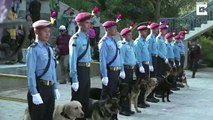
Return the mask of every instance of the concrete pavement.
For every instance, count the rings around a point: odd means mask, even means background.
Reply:
[[[142,113],[136,113],[135,115],[128,117],[119,115],[119,120],[134,120],[138,119],[151,120],[164,120],[168,119],[177,120],[200,120],[198,119],[207,120],[211,120],[213,117],[213,95],[212,97],[213,89],[213,68],[200,69],[195,79],[191,79],[191,72],[187,71],[186,72],[188,80],[189,88],[183,88],[179,91],[175,91],[170,97],[171,103],[165,102],[167,103],[160,102],[156,104],[150,102],[151,108],[142,109]],[[27,106],[26,103],[3,100],[0,100],[0,120],[19,120],[23,119],[24,110]],[[71,97],[70,92],[70,87],[69,83],[64,85],[60,85],[59,88],[61,95],[60,100],[56,101],[56,104],[61,104],[65,103],[69,101]],[[27,89],[25,88],[19,88],[21,89],[0,92],[0,96],[12,97],[26,99]],[[92,77],[92,87],[100,87],[101,83],[99,77]]]

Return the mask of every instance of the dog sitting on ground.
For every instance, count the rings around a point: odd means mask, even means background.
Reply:
[[[92,106],[91,120],[110,120],[110,118],[111,118],[113,114],[118,114],[120,108],[119,106],[118,99],[116,98],[111,98],[109,97],[105,100],[99,100],[94,102]]]
[[[183,75],[179,77],[178,78],[179,83],[178,81],[177,84],[180,84],[184,86],[185,83],[185,86],[189,87],[189,85],[188,85],[186,77],[185,72],[183,72]]]
[[[130,109],[131,107],[131,103],[135,104],[134,105],[134,109],[135,107],[136,112],[140,113],[141,112],[138,108],[138,97],[141,91],[141,87],[146,84],[145,80],[143,80],[138,79],[134,81],[136,82],[135,83],[132,87],[131,92],[129,96],[131,97],[129,97],[130,99]]]
[[[53,115],[53,120],[75,120],[77,118],[83,118],[84,116],[84,112],[82,110],[82,104],[81,106],[80,102],[76,101],[72,101],[68,103],[63,105],[57,105],[55,108]],[[25,110],[24,116],[24,120],[31,120],[29,113],[29,111],[28,106]]]
[[[147,79],[149,80],[144,82],[146,82],[144,85],[145,90],[145,94],[144,98],[145,104],[148,104],[146,100],[148,96],[154,89],[158,84],[157,78],[149,78],[151,79]]]
[[[163,76],[156,78],[160,81],[159,82],[158,86],[161,92],[162,98],[162,102],[165,102],[164,97],[165,99],[165,94],[167,98],[167,102],[170,102],[169,98],[169,94],[172,86],[173,86],[174,78],[172,76],[176,74],[175,69],[173,69],[171,65],[167,64],[165,68],[166,72],[166,75],[165,76],[161,75]]]

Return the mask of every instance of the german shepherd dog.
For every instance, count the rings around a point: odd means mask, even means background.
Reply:
[[[146,91],[145,90],[145,95],[144,100],[147,105],[148,103],[147,104],[146,100],[148,96],[154,89],[158,84],[158,82],[157,78],[149,78],[147,82],[146,80],[146,84],[144,84],[144,87]]]
[[[89,108],[90,112],[90,118],[88,119],[93,120],[110,120],[110,118],[111,118],[113,114],[118,114],[120,108],[119,103],[119,95],[120,97],[119,93],[116,94],[116,98],[114,97],[112,97],[108,96],[107,99],[103,100],[100,100],[101,93],[101,89],[99,88],[91,88],[90,91],[90,104]]]
[[[131,107],[131,103],[135,104],[134,105],[134,109],[135,107],[136,112],[140,113],[141,112],[138,108],[138,97],[141,91],[141,87],[146,84],[145,80],[143,80],[137,79],[136,81],[135,79],[135,84],[133,85],[131,91],[129,99],[130,97],[130,109]]]
[[[159,85],[158,86],[161,91],[162,98],[162,102],[165,102],[164,97],[165,99],[165,94],[167,98],[167,102],[170,102],[169,98],[169,94],[172,86],[173,86],[174,79],[173,79],[172,75],[176,74],[175,69],[173,69],[171,65],[167,64],[165,70],[166,68],[166,74],[164,77],[162,74],[162,77],[158,77],[159,83]]]
[[[113,114],[118,114],[119,110],[119,106],[118,99],[116,98],[108,98],[105,100],[99,100],[95,102],[94,102],[91,116],[91,120],[110,120],[110,118],[111,118]]]

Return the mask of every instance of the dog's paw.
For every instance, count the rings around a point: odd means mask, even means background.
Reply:
[[[167,102],[172,102],[169,100],[167,100]]]
[[[162,100],[162,102],[165,102],[165,100]]]

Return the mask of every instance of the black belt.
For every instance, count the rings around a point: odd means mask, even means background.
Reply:
[[[156,54],[152,54],[153,57],[158,57],[158,55]]]
[[[40,79],[40,83],[43,85],[48,86],[52,86],[54,83],[54,81],[50,80],[44,80]]]
[[[172,58],[168,58],[169,61],[174,61],[174,59]]]
[[[90,62],[78,62],[78,66],[86,67],[90,67],[91,63],[90,65]]]
[[[142,64],[144,64],[149,65],[149,61],[143,61]]]
[[[120,69],[120,67],[113,67],[109,66],[108,68],[107,66],[108,70],[115,71],[119,71]]]
[[[128,65],[124,65],[124,68],[129,69],[134,69],[134,66]]]

